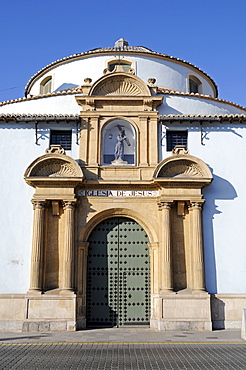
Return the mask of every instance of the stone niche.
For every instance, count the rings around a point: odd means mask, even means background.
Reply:
[[[76,96],[76,101],[81,107],[80,115],[81,119],[80,159],[83,167],[85,167],[85,175],[88,180],[95,180],[99,179],[108,180],[116,180],[118,175],[122,173],[126,180],[129,176],[134,180],[148,177],[150,179],[154,169],[158,162],[158,132],[157,128],[158,124],[158,114],[157,107],[163,102],[163,96],[158,96],[155,91],[138,77],[130,73],[124,72],[117,67],[114,71],[108,73],[91,85],[86,84],[86,88],[83,96]],[[114,120],[124,121],[131,125],[135,133],[134,137],[135,153],[134,163],[121,163],[122,170],[117,169],[117,174],[112,167],[116,166],[120,163],[105,164],[104,157],[101,150],[105,150],[104,129],[107,126]],[[141,171],[134,171],[131,167],[141,168]],[[115,154],[112,150],[110,154]]]

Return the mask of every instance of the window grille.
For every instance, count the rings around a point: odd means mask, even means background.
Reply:
[[[66,150],[71,150],[72,142],[72,132],[71,130],[67,131],[68,130],[60,131],[56,131],[52,130],[50,136],[50,145],[60,145]]]
[[[185,146],[186,149],[187,147],[187,131],[171,131],[167,130],[166,133],[166,139],[167,147],[167,151],[172,151],[176,145],[181,145]]]

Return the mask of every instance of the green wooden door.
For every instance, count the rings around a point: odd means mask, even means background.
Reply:
[[[120,327],[124,326],[149,325],[150,307],[150,267],[149,258],[148,237],[142,227],[132,219],[122,217],[107,219],[96,226],[89,238],[89,242],[87,280],[87,327],[111,327],[115,326]]]

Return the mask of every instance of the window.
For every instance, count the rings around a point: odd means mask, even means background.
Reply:
[[[195,76],[189,76],[189,92],[192,93],[200,93],[204,92],[202,90],[202,84],[200,80]]]
[[[194,81],[191,79],[189,79],[189,92],[192,93],[198,93],[198,84]]]
[[[70,130],[62,130],[60,131],[52,130],[50,134],[50,145],[61,145],[63,149],[67,150],[71,150],[72,140],[72,131]]]
[[[40,94],[46,94],[51,92],[52,84],[52,77],[49,76],[47,77],[41,82],[40,87]]]
[[[131,63],[123,60],[116,60],[114,61],[113,61],[109,63],[108,64],[108,70],[111,72],[113,72],[116,66],[119,65],[121,66],[124,72],[128,72],[131,68]]]
[[[187,149],[187,131],[175,131],[167,130],[166,133],[166,141],[167,151],[172,151],[176,145],[182,145],[186,147]]]

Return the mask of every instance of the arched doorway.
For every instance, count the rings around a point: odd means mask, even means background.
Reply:
[[[89,240],[87,275],[87,327],[105,327],[144,326],[148,326],[150,318],[150,279],[149,240],[143,228],[135,221],[129,218],[123,217],[113,217],[103,221],[96,226],[90,235]]]

